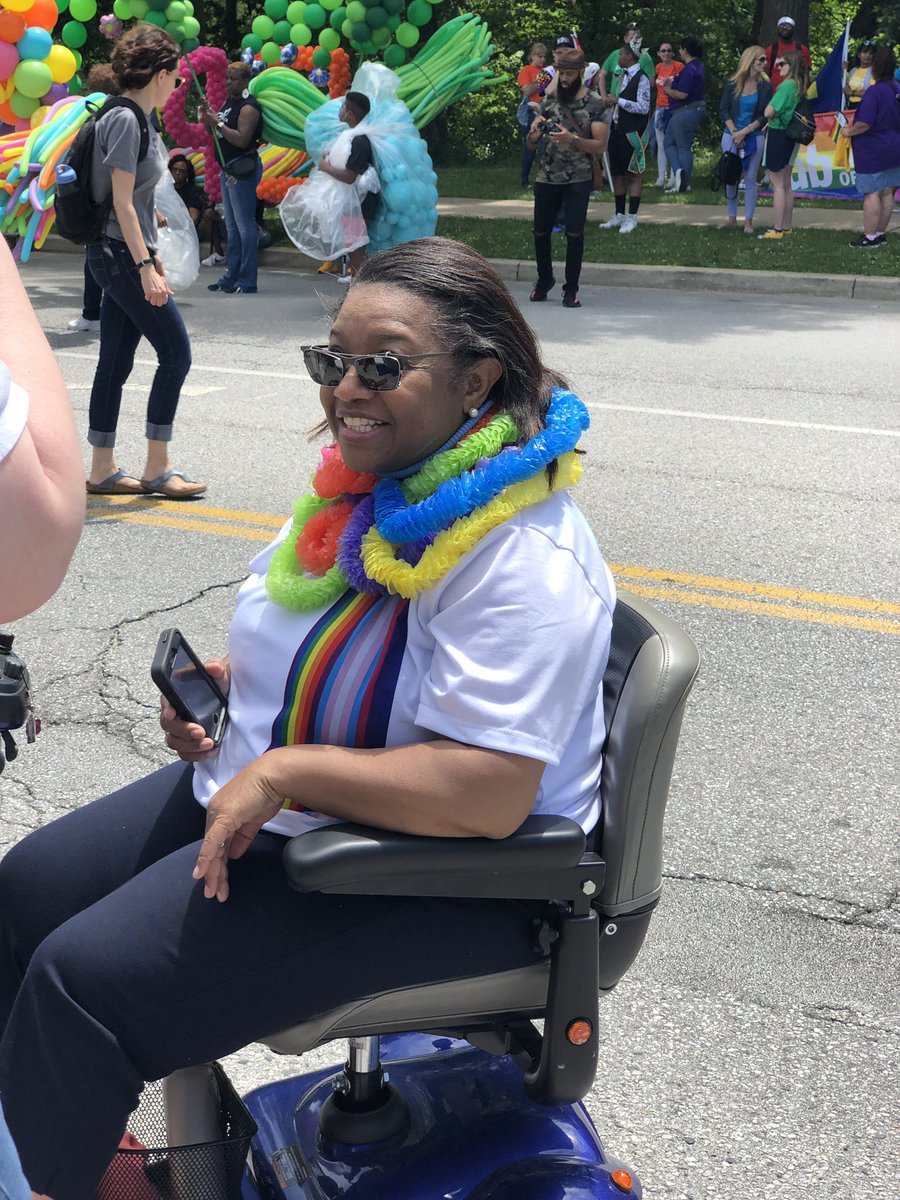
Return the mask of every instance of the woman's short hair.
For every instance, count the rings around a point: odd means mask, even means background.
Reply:
[[[121,90],[136,90],[148,85],[159,71],[177,68],[180,57],[179,47],[170,35],[156,25],[137,25],[117,40],[111,54],[110,63]]]
[[[350,291],[368,284],[392,285],[421,299],[433,310],[435,342],[450,351],[451,369],[462,374],[482,358],[494,358],[499,362],[503,372],[489,393],[489,399],[516,419],[523,442],[542,429],[552,387],[567,387],[565,379],[544,365],[539,343],[502,279],[487,260],[470,247],[446,237],[430,237],[405,242],[365,259],[351,285]]]
[[[187,179],[188,185],[193,187],[195,184],[196,175],[194,166],[190,159],[183,153],[177,153],[170,156],[168,163],[168,167],[171,171],[172,166],[178,163],[182,163],[186,166]]]
[[[897,59],[891,47],[881,45],[874,52],[871,66],[872,76],[875,82],[883,82],[892,80],[897,70]]]
[[[703,60],[704,52],[704,46],[702,41],[698,38],[691,35],[681,38],[680,46],[689,54],[694,58]]]
[[[240,74],[244,80],[245,84],[249,82],[252,77],[252,71],[249,65],[240,60],[228,64],[228,70],[236,74]]]
[[[112,67],[108,62],[93,66],[87,76],[86,89],[87,94],[100,91],[110,95],[119,95],[119,83]]]

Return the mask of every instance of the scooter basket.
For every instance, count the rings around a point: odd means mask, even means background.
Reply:
[[[219,1063],[211,1063],[211,1083],[217,1094],[219,1138],[193,1144],[169,1146],[165,1100],[162,1082],[148,1084],[136,1109],[128,1122],[128,1140],[134,1142],[134,1148],[120,1147],[110,1164],[98,1189],[98,1200],[240,1200],[242,1180],[248,1157],[251,1139],[257,1131],[257,1125]]]

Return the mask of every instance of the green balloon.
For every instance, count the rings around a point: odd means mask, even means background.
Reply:
[[[303,18],[306,5],[302,0],[292,0],[286,10],[284,15],[288,22],[293,25],[303,22]]]
[[[384,9],[380,6],[374,6],[368,9],[366,20],[369,25],[372,29],[382,29],[386,24],[388,15]]]
[[[414,0],[407,8],[407,21],[415,26],[420,27],[428,23],[432,18],[432,12],[431,5],[425,0]]]
[[[393,35],[401,24],[401,19],[400,15],[393,14],[387,17],[386,27]]]
[[[53,83],[52,74],[49,67],[40,60],[22,60],[16,68],[12,76],[14,84],[19,93],[26,97],[38,99],[44,95],[49,90]]]
[[[29,96],[20,91],[14,91],[9,101],[10,109],[21,119],[28,119],[39,106],[39,98]],[[35,60],[24,60],[27,61],[37,61]]]
[[[179,0],[171,0],[164,11],[168,22],[178,24],[182,24],[187,14],[183,3]]]
[[[312,32],[308,26],[302,23],[298,23],[291,27],[290,36],[290,41],[299,46],[304,46],[309,45],[312,39]]]
[[[340,0],[318,0],[326,11],[331,12],[340,6]]]
[[[179,44],[184,40],[185,36],[184,26],[180,23],[167,21],[164,27],[165,31]]]
[[[193,0],[182,0],[187,14],[190,16],[194,16],[194,7]]]
[[[391,41],[391,32],[385,27],[381,27],[373,30],[371,37],[372,42],[380,49],[383,49],[389,45]]]
[[[63,26],[61,35],[63,43],[71,49],[80,48],[87,41],[87,32],[83,24],[73,20]]]
[[[353,22],[348,19],[343,22],[341,29],[341,32],[344,37],[348,39],[352,39]]]
[[[383,59],[385,65],[392,69],[400,67],[406,60],[406,53],[404,49],[398,45],[392,44],[387,47],[384,52]]]
[[[58,13],[61,13],[67,10],[68,6],[69,0],[55,0]],[[70,91],[71,89],[71,83],[70,85]]]
[[[273,34],[273,39],[280,47],[290,41],[291,24],[286,20],[280,20],[276,22]]]
[[[418,28],[407,22],[403,22],[398,27],[394,35],[398,44],[402,47],[408,49],[415,45],[419,40],[420,35]]]
[[[343,24],[347,19],[345,7],[339,6],[331,12],[329,19],[329,24],[333,30],[341,32]]]
[[[139,20],[143,19],[149,9],[149,5],[147,0],[131,0],[130,6],[134,17]]]
[[[361,44],[359,48],[361,53],[368,55],[376,55],[378,52],[378,48],[371,39]]]
[[[404,7],[404,0],[382,0],[382,6],[388,14],[393,15],[401,13]]]
[[[304,16],[304,23],[312,29],[315,30],[322,28],[326,23],[327,19],[327,15],[324,8],[318,3],[306,4]]]
[[[69,81],[68,86],[70,95],[83,95],[83,82],[80,75],[76,75]]]
[[[145,23],[150,23],[160,28],[165,28],[166,22],[165,14],[159,11],[149,10],[144,19]]]
[[[263,62],[270,66],[280,62],[281,49],[279,44],[273,41],[268,41],[262,46],[261,55]]]
[[[262,46],[262,39],[255,34],[251,33],[244,36],[241,43],[241,49],[250,49],[254,54],[258,54],[261,50]]]
[[[170,0],[148,0],[149,9],[153,11],[164,12],[165,8],[167,7]]]
[[[181,44],[181,49],[183,54],[190,54],[200,46],[200,42],[198,38],[194,37],[188,37]]]
[[[265,0],[264,7],[265,13],[275,22],[284,19],[288,10],[288,0]]]
[[[319,36],[319,46],[330,52],[338,48],[340,44],[340,34],[330,27],[322,30]]]
[[[113,7],[113,14],[121,20],[126,21],[131,20],[134,14],[129,0],[115,0]]]
[[[70,0],[69,10],[72,18],[78,21],[85,22],[92,20],[97,11],[97,5],[96,0]]]
[[[253,33],[257,34],[264,42],[270,40],[274,32],[275,23],[270,17],[263,15],[258,15],[253,21],[251,27]]]
[[[189,15],[184,18],[183,25],[185,30],[186,38],[189,40],[198,39],[200,31],[200,22],[194,17]]]
[[[366,19],[367,11],[364,5],[358,0],[350,0],[346,7],[347,11],[347,19],[354,23],[364,22]]]
[[[369,8],[377,6],[380,2],[380,0],[361,0],[365,7]]]
[[[313,55],[313,63],[316,68],[327,69],[331,63],[331,53],[326,49],[320,48],[316,49]]]
[[[353,24],[352,36],[355,41],[362,43],[366,42],[370,36],[370,28],[366,22],[357,22]]]

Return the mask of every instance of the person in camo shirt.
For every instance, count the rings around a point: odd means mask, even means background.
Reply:
[[[583,85],[585,58],[580,50],[568,49],[559,57],[556,93],[542,101],[528,135],[528,148],[535,149],[543,141],[543,149],[534,190],[534,242],[538,277],[530,296],[531,301],[545,301],[555,282],[552,273],[552,233],[556,215],[562,205],[565,216],[567,246],[563,306],[579,308],[578,289],[584,246],[584,229],[592,183],[594,157],[605,151],[609,128],[603,122],[603,106],[600,100]]]

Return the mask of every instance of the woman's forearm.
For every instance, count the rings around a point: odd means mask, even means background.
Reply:
[[[514,832],[532,809],[544,768],[544,763],[517,755],[474,747],[446,739],[384,749],[365,750],[319,745],[274,748],[263,755],[259,765],[270,788],[279,795],[334,818],[417,835],[432,836],[501,838]]]

